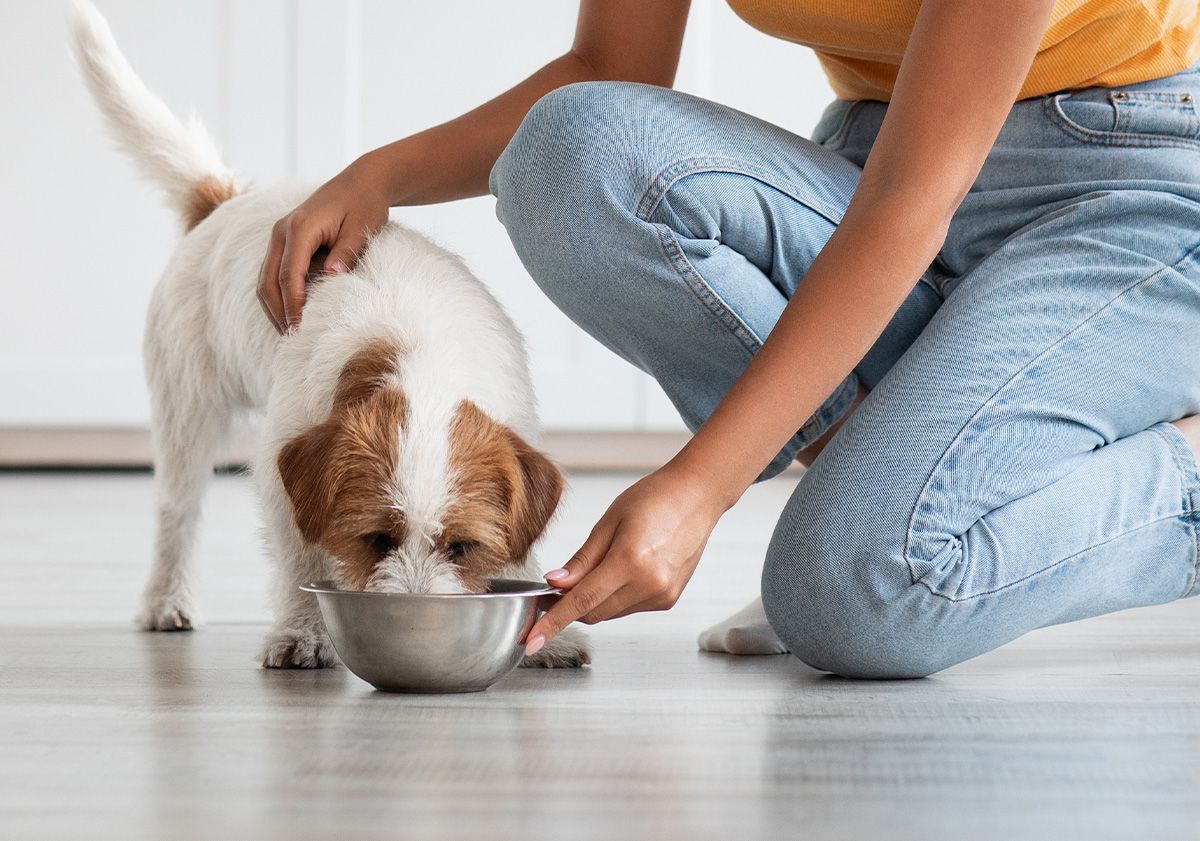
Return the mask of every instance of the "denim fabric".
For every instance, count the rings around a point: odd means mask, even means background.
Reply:
[[[868,354],[773,461],[765,476],[776,472],[845,413],[860,382],[871,391],[806,473],[776,526],[763,569],[762,592],[769,621],[792,652],[812,666],[848,676],[885,678],[924,676],[997,647],[1035,628],[1131,607],[1166,602],[1195,593],[1200,474],[1185,440],[1169,422],[1200,409],[1200,72],[1192,71],[1115,90],[1092,89],[1017,102],[971,191],[953,219],[943,249]],[[630,83],[584,83],[556,90],[536,103],[491,174],[499,215],[531,276],[565,313],[604,344],[657,379],[692,429],[703,421],[758,348],[842,215],[885,113],[885,103],[835,101],[809,141],[741,113],[678,92]]]

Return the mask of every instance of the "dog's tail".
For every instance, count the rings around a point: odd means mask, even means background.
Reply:
[[[107,120],[109,129],[120,147],[133,158],[142,173],[166,191],[168,203],[180,215],[186,231],[192,229],[222,203],[240,192],[231,173],[222,162],[215,145],[203,126],[193,114],[186,126],[171,112],[164,102],[147,88],[121,53],[104,18],[90,2],[75,0],[72,23],[74,52],[87,85]]]

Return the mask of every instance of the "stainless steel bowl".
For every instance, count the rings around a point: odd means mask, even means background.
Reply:
[[[449,693],[482,691],[512,671],[522,659],[524,647],[520,642],[538,617],[561,593],[541,582],[494,578],[485,594],[389,594],[340,590],[332,581],[316,581],[301,588],[316,595],[332,643],[348,670],[384,692]]]

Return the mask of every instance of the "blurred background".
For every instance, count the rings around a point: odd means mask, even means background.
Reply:
[[[145,303],[178,237],[176,220],[101,133],[99,116],[75,72],[66,47],[67,3],[0,0],[0,106],[6,116],[0,139],[0,226],[8,241],[0,295],[0,465],[136,465],[148,462],[148,403],[141,372],[140,347]],[[369,149],[452,117],[488,99],[566,49],[571,41],[577,4],[563,0],[399,2],[386,0],[97,0],[122,47],[144,80],[178,112],[193,110],[203,119],[243,181],[267,183],[287,179],[317,184]],[[462,255],[505,304],[527,336],[549,450],[567,465],[642,468],[670,455],[682,440],[683,424],[654,382],[602,348],[559,314],[525,274],[487,197],[438,206],[395,210],[394,217],[419,228]],[[755,33],[718,0],[694,0],[677,88],[737,107],[805,135],[832,96],[811,52]]]

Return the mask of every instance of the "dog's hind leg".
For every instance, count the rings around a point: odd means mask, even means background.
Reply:
[[[215,388],[203,388],[195,376],[196,360],[192,360],[191,370],[182,371],[154,352],[147,355],[147,372],[152,394],[152,420],[155,460],[156,530],[152,566],[143,597],[143,607],[137,621],[142,629],[162,631],[190,630],[197,620],[193,550],[201,513],[204,492],[229,424],[230,412]]]

